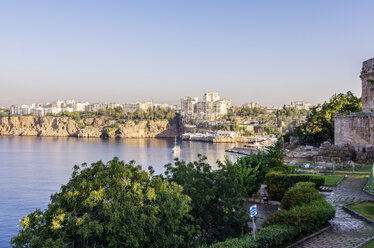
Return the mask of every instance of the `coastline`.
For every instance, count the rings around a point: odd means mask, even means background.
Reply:
[[[146,120],[132,121],[134,120],[122,121],[113,120],[103,117],[82,119],[78,122],[72,118],[66,117],[60,117],[46,116],[42,117],[26,116],[13,116],[9,117],[0,117],[0,136],[29,136],[52,137],[67,137],[90,138],[163,138],[180,137],[182,132],[178,124],[173,124],[166,120]]]

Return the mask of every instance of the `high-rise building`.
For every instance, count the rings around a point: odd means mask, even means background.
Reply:
[[[184,118],[189,119],[195,118],[194,117],[195,109],[195,105],[198,101],[198,98],[188,96],[181,99],[181,108]]]
[[[208,93],[204,93],[203,97],[203,101],[206,102],[214,102],[220,100],[219,94],[214,92],[206,92]]]

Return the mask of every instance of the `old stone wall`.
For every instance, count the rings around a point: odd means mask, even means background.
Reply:
[[[361,73],[362,85],[362,111],[365,112],[374,112],[374,59],[369,59],[371,60],[364,61]]]
[[[349,115],[344,115],[336,114],[335,117],[335,134],[334,132],[335,145],[339,146],[343,146],[347,144],[355,148],[356,151],[362,150],[363,148],[374,147],[374,113],[354,113]]]

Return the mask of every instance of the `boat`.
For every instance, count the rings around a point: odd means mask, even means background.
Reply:
[[[177,145],[176,140],[176,136],[175,138],[175,144],[173,148],[172,149],[172,153],[179,153],[180,151],[180,147],[181,146]]]

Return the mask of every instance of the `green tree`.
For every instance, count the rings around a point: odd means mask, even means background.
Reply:
[[[253,153],[248,156],[241,157],[236,159],[238,160],[233,164],[226,156],[225,161],[225,166],[228,168],[232,168],[235,172],[235,179],[242,189],[245,197],[251,196],[259,190],[261,186],[265,179],[265,176],[268,171],[268,167],[266,155],[262,152],[258,152],[257,154]]]
[[[334,114],[337,113],[348,114],[352,112],[361,112],[361,99],[354,96],[352,92],[349,91],[345,94],[342,93],[337,95],[333,95],[328,102],[326,102],[311,109],[310,113],[305,123],[295,128],[294,132],[288,134],[284,137],[288,141],[290,136],[298,136],[300,144],[305,144],[318,145],[322,143],[327,140],[334,141]]]
[[[282,139],[278,139],[274,144],[274,145],[266,147],[266,156],[267,162],[266,162],[269,168],[269,169],[283,167],[284,165],[284,156],[283,141]]]
[[[236,179],[236,175],[234,167],[229,164],[219,164],[219,170],[212,170],[211,166],[206,163],[206,157],[199,155],[199,160],[194,162],[187,163],[176,159],[174,165],[171,164],[165,165],[166,170],[165,174],[170,182],[175,182],[183,187],[183,193],[187,194],[192,200],[192,208],[191,215],[194,217],[193,222],[193,226],[200,226],[202,233],[201,238],[207,243],[222,241],[230,237],[237,237],[248,230],[248,224],[249,216],[243,205],[242,197],[243,193]]]
[[[193,245],[197,233],[195,227],[191,224],[192,218],[189,213],[191,209],[191,199],[183,193],[183,188],[175,183],[167,181],[158,176],[151,178],[149,173],[142,170],[140,166],[135,166],[133,161],[127,164],[115,157],[114,159],[105,164],[99,161],[86,168],[86,164],[75,166],[70,181],[61,187],[61,191],[51,196],[51,202],[45,211],[37,210],[22,219],[19,234],[10,241],[14,247],[184,247]]]

